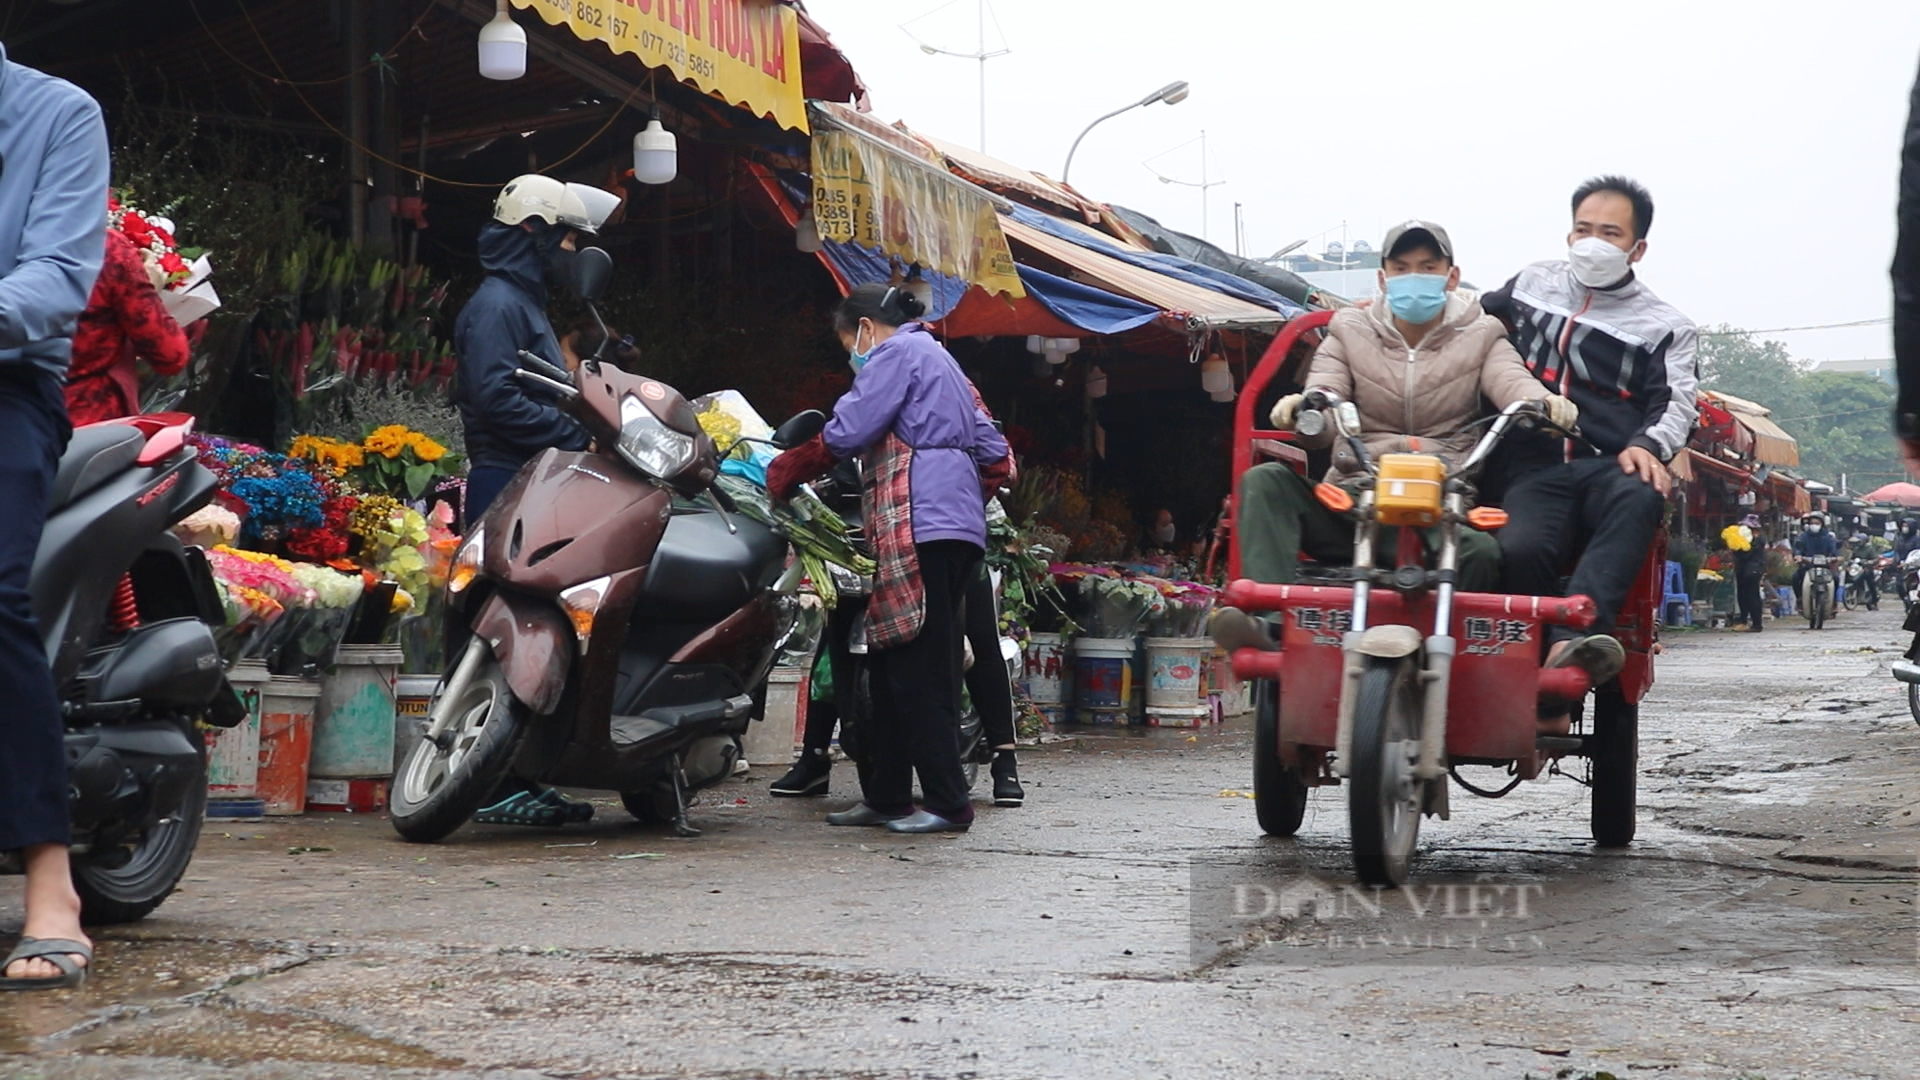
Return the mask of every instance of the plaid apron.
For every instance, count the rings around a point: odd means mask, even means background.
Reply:
[[[870,649],[886,649],[901,646],[917,638],[924,621],[926,605],[913,534],[910,483],[913,449],[891,432],[866,455],[863,501],[866,529],[878,567],[875,576],[873,593],[866,612],[866,638]]]

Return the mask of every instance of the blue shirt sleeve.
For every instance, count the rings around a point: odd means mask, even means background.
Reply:
[[[34,185],[15,268],[0,279],[0,349],[18,349],[39,342],[71,337],[101,268],[105,253],[106,199],[110,180],[108,143],[100,108],[90,99],[76,98],[52,135]]]
[[[852,457],[879,442],[893,426],[911,391],[916,376],[917,362],[909,353],[902,352],[897,355],[873,358],[858,374],[851,389],[836,402],[832,419],[823,431],[824,444],[838,459]]]

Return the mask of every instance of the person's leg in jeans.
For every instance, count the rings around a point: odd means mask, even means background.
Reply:
[[[0,850],[23,850],[27,872],[24,936],[88,942],[80,927],[80,900],[72,884],[68,854],[70,835],[66,758],[60,708],[44,646],[31,608],[29,576],[44,525],[53,475],[70,433],[60,381],[22,364],[0,373],[0,429],[8,433],[8,451],[0,457],[0,504],[8,507],[7,527],[0,530],[0,675],[8,694],[0,713]],[[8,978],[56,978],[60,969],[42,958],[17,962],[3,973]]]
[[[1588,633],[1611,634],[1623,604],[1646,559],[1665,510],[1665,497],[1636,476],[1626,474],[1612,458],[1578,461],[1581,533],[1587,538],[1568,587],[1569,595],[1589,595],[1596,604],[1597,618]]]
[[[968,585],[977,573],[984,553],[978,546],[962,541],[936,541],[916,545],[926,597],[925,618],[919,635],[905,646],[888,652],[888,678],[893,697],[904,708],[891,718],[919,781],[925,809],[950,823],[964,824],[972,820],[973,812],[959,752],[959,708],[963,660],[960,611]]]
[[[1740,613],[1751,631],[1760,631],[1763,627],[1763,619],[1760,588],[1760,577],[1756,575],[1745,575],[1736,577],[1736,591]]]
[[[1268,463],[1251,468],[1242,481],[1240,509],[1234,526],[1239,535],[1243,576],[1261,583],[1284,584],[1296,581],[1299,554],[1304,552],[1317,560],[1343,563],[1351,557],[1354,538],[1352,523],[1327,509],[1314,495],[1313,484],[1284,464]]]
[[[1012,687],[1002,658],[994,592],[990,575],[983,565],[967,589],[964,605],[964,632],[974,654],[974,665],[965,672],[965,683],[975,709],[980,714],[986,738],[994,753],[991,771],[994,782],[994,801],[997,806],[1022,806],[1025,797],[1017,776],[1015,710]]]
[[[1579,512],[1579,483],[1572,464],[1556,464],[1531,471],[1514,480],[1502,501],[1510,521],[1496,535],[1501,557],[1500,591],[1520,595],[1546,596],[1559,595],[1561,573],[1573,547],[1572,531]]]

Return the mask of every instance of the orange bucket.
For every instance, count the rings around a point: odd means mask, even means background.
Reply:
[[[321,690],[318,681],[275,675],[261,694],[260,753],[257,792],[266,814],[280,817],[304,813],[312,746],[314,712]]]

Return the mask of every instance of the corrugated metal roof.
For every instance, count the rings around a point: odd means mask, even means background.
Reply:
[[[1001,215],[1001,225],[1009,240],[1038,252],[1068,267],[1072,278],[1153,305],[1187,322],[1189,329],[1275,329],[1288,319],[1281,313],[1132,265]]]

